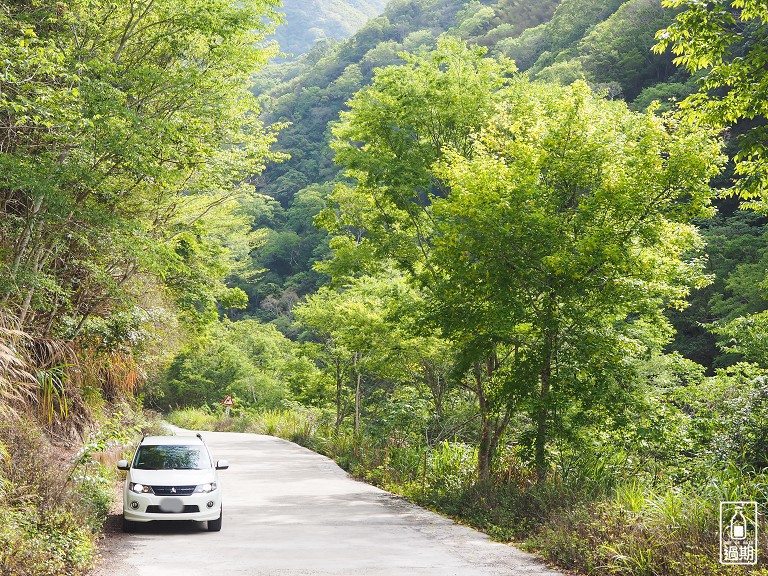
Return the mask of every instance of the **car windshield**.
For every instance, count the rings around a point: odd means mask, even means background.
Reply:
[[[133,467],[137,469],[150,470],[161,470],[184,469],[197,470],[211,468],[211,463],[206,452],[201,446],[169,445],[141,445],[138,450],[135,457]]]

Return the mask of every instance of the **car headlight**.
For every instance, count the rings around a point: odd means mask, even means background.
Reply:
[[[142,483],[130,483],[129,486],[130,491],[140,494],[154,493],[151,486],[140,484]]]
[[[217,488],[217,484],[214,482],[209,483],[198,485],[193,492],[198,493],[209,493],[215,491]]]

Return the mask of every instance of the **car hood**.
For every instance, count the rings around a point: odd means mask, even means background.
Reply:
[[[147,485],[171,486],[196,485],[213,482],[216,478],[216,473],[214,468],[202,470],[152,470],[130,469],[130,481]]]

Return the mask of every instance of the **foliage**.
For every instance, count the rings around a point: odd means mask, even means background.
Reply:
[[[386,398],[393,394],[394,385],[431,365],[427,348],[404,330],[409,321],[409,314],[418,300],[418,295],[408,288],[402,277],[392,274],[383,274],[379,276],[368,276],[356,279],[340,290],[324,286],[295,309],[298,322],[309,331],[318,345],[312,349],[313,355],[322,368],[327,380],[335,383],[336,427],[341,426],[352,405],[355,432],[359,433],[363,425],[364,398],[379,394]],[[409,374],[404,366],[410,361],[417,365]],[[439,347],[439,343],[432,341],[432,345]],[[353,390],[353,400],[348,398]]]
[[[461,41],[448,37],[439,39],[438,49],[421,56],[405,56],[405,65],[388,67],[377,72],[371,86],[358,92],[348,104],[350,110],[341,114],[341,122],[333,128],[336,162],[345,167],[347,175],[356,180],[355,199],[362,197],[372,209],[362,213],[356,206],[346,215],[344,205],[334,231],[343,226],[366,230],[364,242],[370,242],[379,254],[394,257],[401,267],[414,269],[415,263],[423,259],[425,236],[425,210],[433,197],[447,192],[429,168],[450,149],[470,156],[473,146],[472,135],[488,121],[499,98],[499,92],[515,69],[510,61],[484,58],[484,49],[469,48]],[[331,198],[337,200],[340,191]]]
[[[237,404],[267,408],[276,408],[291,397],[294,390],[299,397],[307,391],[313,390],[320,396],[323,384],[313,363],[302,357],[296,345],[282,335],[274,326],[262,324],[250,318],[234,322],[225,319],[212,328],[209,336],[176,357],[169,367],[152,401],[162,407],[209,404],[216,405],[231,393]]]
[[[388,4],[383,15],[370,21],[352,37],[341,43],[323,42],[298,61],[272,65],[257,79],[258,93],[267,95],[264,118],[267,122],[286,121],[293,122],[278,136],[278,148],[292,154],[288,162],[267,167],[264,191],[287,206],[295,192],[309,184],[326,182],[334,177],[337,171],[327,150],[329,121],[333,123],[355,92],[370,82],[375,68],[399,63],[398,52],[414,53],[435,47],[437,37],[446,32],[487,48],[494,54],[504,54],[515,60],[520,69],[553,77],[546,69],[568,61],[581,62],[580,70],[593,85],[619,91],[630,98],[656,83],[669,81],[676,74],[668,56],[654,54],[646,49],[652,45],[655,31],[667,23],[672,13],[647,0],[597,2],[581,0],[535,2],[506,0],[459,3],[442,0],[409,0]]]
[[[330,122],[336,121],[346,102],[361,88],[369,83],[376,68],[400,63],[399,53],[405,51],[412,53],[435,47],[437,37],[460,23],[462,19],[472,18],[473,11],[488,8],[477,3],[465,7],[449,0],[410,0],[406,2],[391,2],[382,16],[372,19],[351,38],[338,44],[328,42],[319,44],[298,62],[267,68],[256,81],[268,97],[264,117],[267,122],[289,121],[293,124],[282,130],[278,138],[277,148],[290,153],[291,159],[283,164],[268,166],[264,192],[287,205],[296,192],[309,184],[326,182],[334,177],[337,172],[327,148],[330,134],[327,129]],[[493,27],[485,39],[478,38],[478,43],[488,45],[494,30],[502,29],[499,34],[517,34],[525,26],[538,24],[550,16],[555,2],[510,2],[502,0],[493,5],[495,16],[492,20]]]
[[[681,9],[673,24],[658,32],[656,50],[660,53],[670,47],[676,56],[674,63],[691,71],[706,70],[698,92],[685,100],[683,106],[691,115],[704,117],[715,126],[726,127],[742,122],[749,128],[739,142],[739,150],[735,157],[737,180],[734,191],[750,201],[750,205],[760,211],[765,211],[765,196],[768,189],[768,162],[766,158],[766,120],[768,116],[768,78],[766,74],[768,25],[768,7],[760,0],[717,0],[705,3],[688,0],[664,0],[665,6]]]
[[[248,297],[248,303],[241,314],[232,310],[229,314],[233,319],[243,316],[254,317],[266,322],[273,322],[285,333],[289,333],[293,307],[300,298],[319,289],[326,277],[313,268],[314,263],[325,259],[328,254],[328,233],[313,226],[313,219],[326,207],[326,200],[332,185],[309,185],[295,194],[287,210],[270,197],[260,196],[243,205],[253,223],[256,236],[263,238],[263,243],[249,254],[247,265],[229,278],[228,284],[243,290]]]
[[[492,484],[475,484],[476,447],[460,441],[439,441],[425,444],[419,434],[402,433],[384,439],[370,428],[355,442],[349,429],[337,430],[330,413],[293,406],[287,410],[244,413],[232,419],[190,408],[171,414],[171,421],[197,429],[235,430],[270,434],[295,441],[330,456],[355,475],[477,526],[501,541],[513,540],[564,568],[597,575],[622,574],[727,574],[729,569],[719,564],[717,503],[722,500],[764,500],[768,479],[749,464],[738,465],[732,460],[740,450],[721,451],[724,439],[740,437],[732,426],[761,433],[763,407],[750,423],[742,420],[754,407],[733,410],[734,402],[740,404],[746,389],[762,390],[764,375],[747,366],[709,378],[680,357],[661,357],[648,370],[654,385],[644,392],[647,401],[658,405],[637,404],[610,437],[603,434],[599,425],[591,430],[592,448],[582,445],[579,451],[561,460],[560,474],[538,485],[520,457],[519,447],[506,443]],[[671,474],[680,458],[699,462],[702,475],[684,478]],[[618,452],[615,436],[631,435],[636,422],[658,438],[651,443],[630,437]],[[655,470],[648,464],[649,448],[666,450]],[[759,547],[768,544],[761,522]],[[658,418],[655,422],[639,423],[646,414]],[[691,449],[703,451],[691,458]]]
[[[0,496],[0,515],[3,520],[0,536],[0,568],[5,572],[16,574],[59,574],[68,568],[78,573],[83,573],[95,556],[90,532],[82,524],[82,519],[66,508],[73,503],[71,488],[67,486],[62,471],[48,464],[53,459],[51,446],[40,430],[33,423],[16,420],[4,423],[0,432],[6,455],[0,462],[0,476],[3,486]]]
[[[151,378],[146,401],[158,407],[182,406],[170,417],[185,427],[277,434],[332,456],[352,473],[484,528],[497,539],[522,539],[562,566],[598,574],[721,574],[712,536],[718,499],[765,499],[768,426],[765,383],[764,221],[720,202],[721,216],[710,222],[710,179],[717,174],[721,151],[710,129],[734,123],[748,135],[737,162],[743,190],[760,180],[759,146],[765,114],[748,99],[760,96],[765,16],[757,4],[714,2],[723,11],[702,12],[701,3],[604,0],[520,1],[397,0],[345,42],[321,41],[303,58],[266,68],[250,88],[251,75],[275,50],[261,44],[277,16],[274,0],[188,2],[107,3],[76,0],[66,4],[6,3],[0,13],[0,59],[9,63],[0,80],[0,410],[11,418],[32,402],[51,431],[66,417],[70,427],[85,431],[90,417]],[[91,540],[109,505],[110,459],[136,426],[116,416],[87,441],[66,479],[17,454],[45,443],[12,427],[0,436],[0,518],[12,528],[1,531],[3,561],[13,573],[83,572],[92,558]],[[688,98],[686,118],[660,113],[695,90],[695,80],[670,66],[671,56],[648,51],[659,27],[697,48],[683,26],[719,23],[703,93]],[[262,172],[272,142],[292,160]],[[727,75],[746,74],[758,83],[750,95]],[[229,392],[237,405],[225,414],[219,403]],[[58,510],[51,495],[63,493],[68,505]],[[671,325],[683,328],[674,342]]]
[[[0,520],[2,527],[0,534],[0,567],[7,573],[22,576],[56,576],[63,573],[77,575],[86,574],[95,559],[96,551],[88,530],[80,524],[78,519],[66,512],[58,512],[42,516],[36,511],[20,510],[15,511],[2,507],[0,511]]]
[[[253,194],[244,179],[261,171],[265,160],[279,158],[268,150],[277,127],[266,129],[258,119],[257,101],[249,89],[251,75],[272,53],[260,46],[276,15],[274,0],[179,2],[75,0],[68,2],[0,2],[0,192],[0,411],[4,423],[0,433],[0,572],[16,574],[83,574],[94,559],[94,542],[112,498],[113,470],[95,459],[102,440],[91,441],[73,471],[62,471],[61,461],[71,455],[59,447],[51,447],[41,431],[68,442],[86,435],[105,409],[136,393],[143,378],[188,332],[198,332],[225,307],[243,306],[245,293],[223,283],[260,239],[249,233],[250,219],[237,201]]]
[[[335,130],[337,159],[356,182],[353,194],[340,185],[330,199],[339,201],[338,215],[328,211],[318,219],[362,254],[348,274],[364,273],[366,258],[390,258],[425,290],[432,320],[458,348],[457,374],[474,369],[473,383],[484,417],[480,469],[483,475],[513,410],[527,410],[535,420],[536,459],[540,480],[545,474],[549,414],[560,413],[564,423],[581,396],[588,405],[620,398],[618,383],[632,380],[632,362],[617,362],[618,358],[632,358],[665,344],[666,322],[661,313],[666,306],[682,307],[689,288],[706,284],[700,261],[685,254],[700,244],[690,220],[710,214],[708,180],[718,173],[719,144],[700,127],[689,128],[670,118],[631,114],[623,104],[604,102],[579,83],[566,90],[508,77],[513,70],[506,62],[495,63],[453,39],[442,38],[436,51],[378,72],[371,86],[357,93]],[[492,436],[486,414],[498,418]],[[349,257],[341,249],[341,272]]]
[[[450,186],[451,194],[433,204],[436,224],[432,263],[435,274],[435,304],[438,320],[459,341],[475,348],[474,357],[488,353],[488,347],[501,342],[514,347],[507,392],[525,398],[541,386],[537,410],[552,402],[551,409],[566,411],[589,389],[590,405],[599,399],[599,387],[630,378],[616,358],[630,358],[641,350],[661,346],[665,322],[659,313],[665,306],[680,306],[689,288],[702,284],[701,267],[697,260],[684,255],[698,243],[690,218],[707,213],[710,193],[707,184],[718,168],[709,161],[718,154],[717,144],[699,132],[690,132],[652,117],[629,115],[624,105],[593,99],[583,86],[575,85],[568,90],[529,88],[523,83],[513,89],[510,106],[479,139],[479,147],[470,159],[455,152],[438,172]],[[610,149],[615,142],[636,142],[618,151]],[[681,213],[678,194],[684,195],[688,203]],[[703,152],[695,159],[688,155],[694,148]],[[550,397],[549,378],[558,395]]]
[[[743,358],[740,341],[744,341],[745,350],[749,330],[760,330],[760,316],[750,319],[754,315],[764,311],[767,304],[763,286],[766,267],[765,256],[765,243],[768,238],[765,234],[763,218],[750,211],[738,211],[729,215],[722,213],[702,225],[702,235],[706,243],[707,260],[706,271],[713,280],[711,285],[692,292],[689,308],[681,312],[672,314],[670,318],[677,331],[673,347],[685,356],[707,367],[710,371],[728,366]],[[749,361],[763,363],[765,356],[758,353],[746,356]],[[742,325],[747,331],[737,330]]]
[[[109,443],[119,436],[124,442],[136,426],[146,428],[147,421],[126,406],[125,413],[115,414],[78,454],[71,470],[62,465],[71,455],[62,448],[51,443],[34,419],[5,419],[0,429],[0,572],[25,576],[57,576],[61,574],[86,575],[96,559],[96,540],[112,504],[116,474],[113,462],[100,462]]]
[[[265,61],[267,53],[255,45],[269,27],[263,17],[274,13],[272,0],[232,4],[223,0],[209,3],[208,10],[200,11],[197,3],[181,0],[174,3],[70,2],[62,5],[8,4],[0,14],[0,57],[10,63],[0,81],[0,198],[3,208],[0,267],[3,279],[0,298],[21,329],[32,335],[72,339],[81,334],[90,318],[130,312],[141,293],[140,275],[150,275],[164,283],[192,325],[209,319],[217,300],[233,299],[220,280],[231,264],[229,252],[210,243],[216,217],[233,220],[231,199],[248,191],[238,183],[261,169],[272,137],[255,118],[257,102],[247,89],[252,69]]]

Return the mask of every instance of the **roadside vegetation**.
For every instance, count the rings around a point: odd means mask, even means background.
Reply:
[[[251,233],[242,205],[253,193],[245,178],[260,173],[274,135],[258,121],[258,105],[249,89],[252,73],[276,51],[261,44],[277,17],[273,0],[232,3],[213,0],[201,11],[199,3],[185,0],[124,2],[92,1],[38,2],[0,2],[0,346],[0,573],[18,576],[73,576],[87,573],[97,558],[97,541],[114,495],[115,461],[140,433],[155,426],[142,411],[141,390],[146,381],[168,363],[185,339],[193,338],[218,318],[217,305],[241,306],[246,296],[223,281],[240,259],[261,240]]]
[[[141,409],[168,411],[173,422],[186,428],[249,431],[280,436],[330,456],[355,475],[533,550],[563,568],[599,575],[766,574],[765,504],[768,500],[768,363],[766,89],[768,9],[758,0],[563,0],[559,2],[397,0],[346,42],[318,44],[306,57],[265,67],[278,48],[265,41],[279,17],[277,0],[210,0],[124,1],[76,0],[69,2],[0,2],[0,486],[0,572],[25,575],[85,574],[93,564],[120,451],[153,424]],[[719,564],[718,503],[754,499],[761,508],[759,565],[732,569]],[[229,393],[236,406],[226,415],[220,403]]]
[[[1,448],[0,477],[0,568],[4,574],[23,576],[47,576],[87,574],[98,559],[98,544],[105,521],[113,505],[117,475],[115,462],[125,451],[130,449],[142,432],[157,428],[157,423],[149,422],[137,407],[126,403],[106,421],[99,418],[89,422],[93,431],[78,452],[73,441],[66,441],[46,427],[41,427],[38,420],[27,415],[12,415],[0,427]]]
[[[764,393],[754,385],[759,372],[752,367],[743,366],[711,377],[688,373],[689,381],[663,383],[646,405],[639,405],[624,416],[637,421],[631,435],[618,443],[615,438],[586,439],[602,431],[591,428],[579,444],[562,442],[552,450],[553,467],[545,482],[537,482],[529,454],[508,433],[495,457],[490,478],[484,484],[477,481],[478,446],[472,431],[457,427],[461,394],[453,395],[447,416],[456,420],[438,422],[426,408],[425,390],[400,390],[411,398],[377,406],[378,414],[368,414],[363,434],[355,435],[350,419],[337,430],[335,410],[295,406],[281,410],[236,408],[226,417],[221,406],[176,410],[169,417],[173,423],[189,429],[249,432],[279,436],[331,457],[353,475],[484,530],[497,540],[515,542],[538,552],[559,565],[590,574],[726,574],[719,563],[718,502],[725,500],[766,501],[768,482],[763,463],[748,458],[757,445],[751,429],[764,418],[765,402],[743,402],[742,397],[760,398]],[[478,417],[466,396],[464,418]],[[768,543],[761,533],[760,547]]]
[[[289,196],[272,205],[285,227],[269,236],[270,255],[285,254],[260,282],[245,289],[262,307],[235,319],[224,332],[183,362],[189,374],[171,371],[152,400],[173,409],[173,422],[190,428],[249,431],[280,436],[330,456],[352,474],[483,529],[499,540],[518,542],[560,566],[587,574],[700,575],[732,573],[719,562],[719,502],[754,499],[764,507],[768,474],[764,331],[764,159],[752,146],[762,132],[748,123],[733,127],[747,138],[721,142],[722,129],[765,108],[745,94],[717,104],[733,73],[764,81],[764,73],[737,59],[708,78],[700,93],[694,80],[684,89],[690,96],[679,111],[668,101],[650,106],[628,105],[585,75],[564,87],[553,74],[521,74],[502,53],[493,55],[450,34],[439,37],[429,49],[398,53],[399,62],[373,70],[370,82],[357,88],[327,136],[341,173],[331,186],[312,184],[326,201],[313,220],[328,237],[315,236],[315,257],[288,234],[300,221],[283,216],[299,207]],[[717,54],[686,43],[688,27],[712,25],[689,5],[677,18],[659,12],[658,52],[671,45],[693,74],[736,51],[762,50],[749,39],[764,32],[768,20],[756,5],[734,10],[719,25],[736,27],[739,17],[750,25],[726,39],[734,45]],[[258,352],[248,334],[263,338],[267,329],[245,327],[255,316],[281,330],[268,354]],[[183,387],[195,387],[205,404],[180,402]],[[231,371],[239,351],[250,351],[248,370]],[[237,406],[227,417],[219,404],[225,392],[233,394]],[[616,2],[613,27],[634,11]],[[762,555],[759,564],[736,571],[765,575]],[[567,66],[583,65],[596,55],[584,53]],[[249,382],[270,381],[263,397]],[[767,545],[761,516],[759,548]],[[311,262],[312,272],[290,273]],[[301,379],[287,367],[301,364]]]

